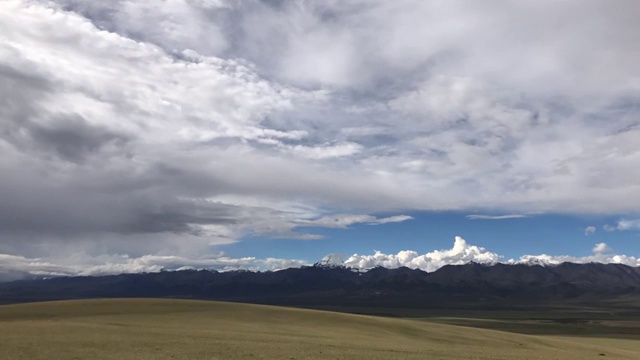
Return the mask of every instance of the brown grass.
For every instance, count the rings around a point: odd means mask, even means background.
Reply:
[[[230,303],[176,300],[128,299],[54,302],[0,306],[0,358],[7,359],[319,359],[602,359],[603,354],[609,359],[639,359],[640,341],[619,339],[585,339],[566,337],[535,336],[401,319],[395,319],[308,310]]]

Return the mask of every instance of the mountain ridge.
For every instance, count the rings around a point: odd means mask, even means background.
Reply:
[[[418,307],[443,307],[481,302],[485,304],[524,304],[533,302],[588,298],[608,299],[627,294],[640,294],[640,268],[619,264],[588,263],[584,264],[566,263],[550,266],[499,263],[491,265],[476,263],[460,265],[447,265],[432,273],[405,267],[391,269],[377,267],[364,272],[359,272],[333,261],[321,261],[314,265],[271,272],[196,270],[186,270],[100,276],[65,277],[37,280],[23,280],[0,284],[0,301],[6,303],[31,301],[111,297],[163,297],[225,300],[277,304],[312,305],[317,304]]]

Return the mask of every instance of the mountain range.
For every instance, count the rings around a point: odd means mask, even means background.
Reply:
[[[421,308],[448,308],[470,306],[505,307],[573,300],[604,300],[629,295],[640,295],[640,268],[617,264],[589,263],[585,264],[565,263],[553,266],[514,264],[499,264],[490,265],[471,263],[463,265],[447,265],[432,273],[404,267],[393,269],[379,267],[363,272],[341,266],[331,261],[323,261],[312,266],[293,268],[272,272],[188,270],[89,277],[63,277],[47,279],[23,280],[0,284],[0,302],[5,303],[68,299],[124,297],[160,297],[210,299],[301,306],[355,306]]]

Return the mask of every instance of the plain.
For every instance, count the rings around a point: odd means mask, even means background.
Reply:
[[[333,312],[220,302],[156,299],[111,299],[105,300],[64,301],[0,306],[0,357],[5,359],[290,359],[597,359],[605,356],[610,359],[636,359],[640,351],[640,341],[629,339],[519,334],[418,320],[347,314]]]

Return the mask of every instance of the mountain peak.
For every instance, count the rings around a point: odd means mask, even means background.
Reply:
[[[319,261],[314,264],[314,266],[319,267],[325,267],[329,268],[340,267],[344,267],[344,262],[341,255],[339,254],[333,253],[325,256]]]

